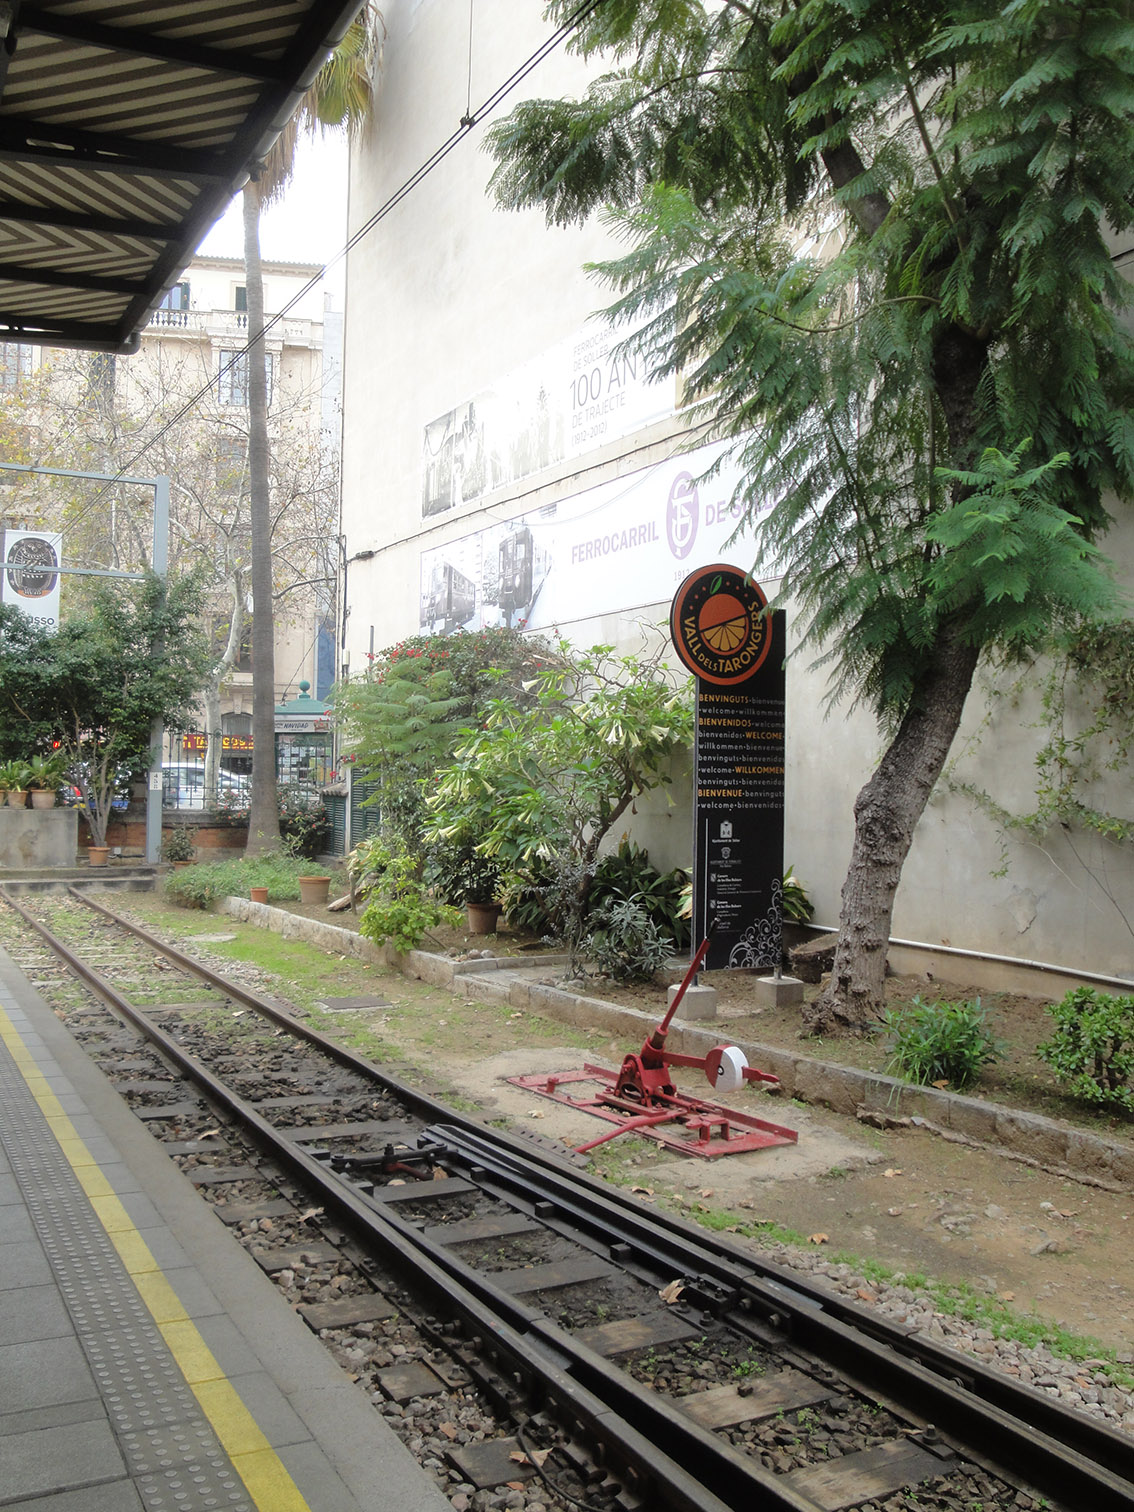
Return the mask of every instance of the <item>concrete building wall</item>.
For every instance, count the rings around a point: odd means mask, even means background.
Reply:
[[[363,237],[348,264],[344,403],[343,526],[348,570],[346,651],[356,672],[368,654],[420,629],[508,621],[561,632],[577,644],[611,643],[634,650],[665,622],[674,588],[692,568],[718,559],[753,566],[753,546],[726,516],[729,476],[695,491],[680,451],[691,439],[669,393],[651,396],[629,382],[622,410],[564,398],[596,362],[608,376],[612,356],[586,343],[604,327],[586,320],[610,299],[582,266],[616,250],[602,224],[549,229],[537,213],[505,214],[486,195],[491,168],[480,123]],[[957,787],[966,784],[1016,813],[1034,808],[1037,692],[1008,693],[1020,669],[987,674],[969,706],[950,770],[919,825],[894,912],[896,937],[1134,976],[1134,861],[1130,851],[1077,835],[1004,838],[988,812]],[[350,230],[367,224],[459,125],[549,34],[536,6],[477,0],[470,58],[467,17],[444,0],[392,0],[382,9],[389,29],[373,128],[352,157]],[[853,800],[884,747],[870,714],[826,705],[826,674],[792,655],[787,674],[787,800],[785,857],[812,892],[819,922],[835,924],[853,831]],[[687,768],[677,765],[675,785],[639,804],[634,833],[662,867],[690,864],[692,811]],[[582,90],[588,69],[560,48],[506,101]],[[532,600],[510,604],[502,588],[501,551],[523,529],[536,556]],[[1125,522],[1108,542],[1126,583],[1134,579],[1134,530]],[[1120,811],[1129,804],[1121,781],[1101,786],[1099,798]],[[779,585],[754,565],[769,594]],[[789,646],[799,637],[788,605]]]

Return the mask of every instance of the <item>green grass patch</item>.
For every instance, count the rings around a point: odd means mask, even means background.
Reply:
[[[248,897],[251,887],[267,887],[269,900],[298,900],[300,893],[298,877],[311,875],[312,862],[275,853],[254,857],[239,857],[177,869],[167,875],[163,883],[163,893],[166,898],[184,907],[204,908],[224,896]]]

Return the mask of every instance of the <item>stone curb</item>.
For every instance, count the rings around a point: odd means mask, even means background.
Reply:
[[[1048,1117],[929,1087],[918,1087],[881,1074],[841,1066],[755,1041],[735,1041],[750,1062],[779,1076],[783,1094],[870,1122],[909,1122],[946,1138],[999,1150],[1012,1158],[1107,1189],[1134,1190],[1134,1145],[1097,1136]],[[637,1048],[660,1017],[531,980],[523,973],[564,963],[563,956],[543,956],[520,963],[508,957],[462,962],[416,950],[404,955],[389,947],[378,947],[349,930],[239,898],[226,898],[217,905],[223,913],[330,951],[385,965],[437,987],[540,1012],[567,1024],[618,1033]],[[670,1027],[667,1044],[679,1052],[702,1056],[723,1038],[717,1031],[676,1019]]]

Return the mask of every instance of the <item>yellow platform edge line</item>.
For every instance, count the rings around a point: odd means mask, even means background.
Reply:
[[[219,1440],[260,1512],[312,1512],[308,1504],[237,1392],[227,1379],[101,1170],[69,1120],[4,1008],[0,1005],[0,1035],[95,1212]]]

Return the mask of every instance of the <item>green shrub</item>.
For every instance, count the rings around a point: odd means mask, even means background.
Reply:
[[[161,847],[161,857],[168,862],[189,861],[193,859],[195,848],[194,834],[186,828],[174,828],[167,832],[166,837]]]
[[[270,897],[279,900],[299,899],[298,877],[308,870],[300,861],[274,853],[250,858],[240,857],[214,863],[205,863],[172,872],[164,879],[163,892],[169,900],[186,907],[205,907],[223,896],[237,896],[247,898],[251,887],[268,886]]]
[[[782,902],[783,917],[794,922],[807,923],[813,917],[814,907],[808,895],[805,885],[796,877],[790,864],[783,879]]]
[[[359,928],[361,933],[376,944],[392,942],[396,950],[403,953],[417,948],[428,934],[442,923],[457,928],[463,919],[460,911],[435,899],[423,890],[404,892],[388,899],[372,898],[360,917]]]
[[[946,1001],[926,1002],[916,996],[908,1006],[887,1010],[883,1017],[885,1027],[894,1037],[888,1069],[894,1075],[924,1085],[944,1083],[963,1090],[978,1079],[982,1066],[999,1058],[1004,1049],[990,1033],[979,997],[972,1001]]]
[[[425,880],[447,903],[458,905],[499,902],[504,870],[497,858],[483,856],[473,844],[442,843],[429,847],[425,865]]]
[[[320,797],[311,797],[298,789],[280,788],[279,795],[280,832],[286,854],[312,861],[325,851],[331,835],[331,819]]]
[[[653,923],[658,931],[669,936],[671,951],[688,948],[690,932],[689,919],[683,916],[683,894],[689,879],[687,872],[678,869],[662,874],[650,863],[648,851],[624,838],[616,851],[599,856],[588,901],[588,924],[595,924],[599,913],[619,901],[633,901]]]
[[[442,924],[459,927],[462,917],[461,913],[434,896],[420,878],[421,865],[417,858],[405,851],[392,849],[375,835],[360,843],[348,856],[348,870],[356,891],[369,899],[359,921],[360,932],[377,945],[391,941],[397,950],[403,953],[416,948],[430,931]]]
[[[1057,1022],[1053,1037],[1038,1046],[1037,1055],[1052,1069],[1069,1094],[1088,1103],[1134,1112],[1134,1087],[1130,1086],[1134,1070],[1134,995],[1112,996],[1082,986],[1069,992],[1061,1001],[1048,1009]]]
[[[581,943],[580,954],[617,982],[649,980],[671,958],[674,948],[673,937],[663,933],[647,910],[637,898],[613,900],[591,910],[588,917],[592,927]]]

